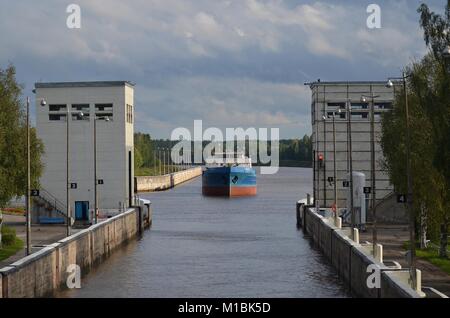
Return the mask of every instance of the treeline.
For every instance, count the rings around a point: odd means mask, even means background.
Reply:
[[[173,141],[166,139],[159,139],[153,140],[149,134],[140,133],[136,133],[134,138],[135,142],[135,169],[144,168],[150,168],[160,164],[159,163],[163,152],[173,148],[179,141]],[[305,167],[311,167],[312,163],[312,145],[310,136],[306,135],[301,139],[284,139],[279,141],[279,154],[280,166]],[[256,147],[257,141],[247,141],[245,143],[245,152],[248,156],[251,142]],[[208,141],[202,141],[202,149],[211,142]],[[271,142],[269,141],[267,146],[268,148],[268,155],[270,155]],[[238,151],[241,149],[237,149],[237,144],[236,142],[234,151]],[[194,148],[194,142],[191,145],[192,152]],[[225,152],[225,143],[223,143],[222,147]],[[258,157],[258,162],[256,165],[260,164]]]
[[[424,38],[430,52],[420,60],[412,63],[405,71],[407,78],[406,92],[402,89],[398,90],[395,99],[393,111],[385,114],[382,121],[382,129],[381,144],[385,158],[384,165],[397,192],[407,195],[410,190],[410,198],[411,208],[408,212],[412,214],[416,222],[416,230],[419,234],[421,248],[428,248],[428,238],[433,242],[438,242],[440,262],[448,257],[448,236],[450,224],[450,58],[445,50],[450,48],[450,40],[445,31],[450,24],[450,14],[444,16],[431,12],[426,5],[422,4],[418,10],[421,15],[420,24],[424,32]],[[450,13],[450,3],[449,1],[445,12]],[[408,112],[406,112],[406,99],[408,103]],[[408,160],[410,169],[406,170]],[[408,174],[412,177],[408,180]]]
[[[22,94],[23,88],[17,81],[15,68],[11,65],[4,69],[0,69],[0,173],[0,208],[5,207],[12,198],[26,194],[27,184],[27,133],[26,108]],[[41,156],[44,152],[44,147],[41,141],[36,137],[36,128],[30,127],[31,186],[38,187],[38,182],[43,170],[43,165],[41,160]]]

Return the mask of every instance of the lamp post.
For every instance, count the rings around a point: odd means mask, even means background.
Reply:
[[[84,116],[83,112],[79,111],[74,112],[69,110],[69,105],[67,105],[66,120],[66,195],[67,217],[67,223],[66,232],[67,236],[71,236],[71,216],[70,195],[70,191],[71,187],[70,180],[70,140],[69,136],[71,116],[73,114],[83,117]]]
[[[338,203],[337,184],[337,180],[336,151],[336,128],[335,124],[336,112],[333,112],[332,116],[333,136],[333,171],[334,177],[333,175],[334,181],[334,211],[335,209],[334,216],[335,220],[337,220],[338,216]],[[342,112],[339,108],[338,113]]]
[[[314,160],[316,169],[317,169],[317,181],[315,185],[315,192],[314,196],[315,206],[315,212],[319,214],[320,208],[319,200],[320,184],[320,166],[318,162],[319,150],[319,140],[318,142],[319,134],[319,119],[315,111],[314,115],[315,133],[316,134],[314,134],[316,147],[315,148]]]
[[[26,105],[26,119],[27,141],[26,143],[27,147],[27,179],[26,202],[26,244],[27,242],[26,251],[27,255],[31,254],[31,200],[30,196],[31,188],[31,166],[30,143],[30,116],[29,112],[30,104],[30,100],[27,96]]]
[[[370,112],[370,124],[371,146],[371,193],[372,195],[371,206],[373,221],[373,228],[372,232],[373,242],[373,256],[376,257],[377,237],[377,226],[376,203],[376,182],[375,159],[375,126],[374,128],[375,115],[374,111],[375,105],[375,98],[381,97],[378,95],[371,94],[370,96],[364,95],[361,96],[361,101],[365,103],[368,97],[371,101]]]
[[[170,174],[171,172],[170,158],[169,153],[169,148],[166,148],[166,152],[167,168],[167,173]]]
[[[95,182],[94,187],[94,214],[95,224],[99,223],[98,222],[98,187],[97,168],[97,141],[96,124],[97,120],[104,120],[109,123],[109,117],[107,116],[101,116],[97,117],[94,113],[94,131],[93,135],[94,141],[94,178]]]
[[[162,166],[161,155],[161,151],[159,147],[156,149],[158,150],[158,154],[159,168],[159,174],[161,177],[162,173]]]
[[[31,153],[30,122],[30,99],[31,98],[27,97],[26,102],[26,132],[27,164],[27,179],[26,196],[25,194],[26,200],[26,254],[29,255],[31,254],[31,207],[32,209],[31,202]],[[46,100],[42,98],[39,104],[43,107],[47,105]]]
[[[351,122],[352,112],[351,102],[348,98],[346,108],[347,108],[348,122],[347,120],[348,126],[348,154],[350,181],[350,200],[351,224],[351,228],[353,229],[355,227],[356,219],[354,211],[354,195],[353,175],[353,171],[352,148],[352,135]],[[352,237],[354,236],[354,231],[352,230]]]
[[[163,148],[163,173],[165,176],[166,172],[166,148]]]
[[[403,84],[405,108],[406,130],[406,156],[407,190],[407,205],[410,218],[409,230],[410,232],[410,279],[413,289],[416,289],[417,285],[416,272],[416,262],[415,239],[415,217],[413,209],[413,179],[411,171],[411,157],[410,153],[411,145],[410,126],[409,117],[409,111],[407,89],[407,78],[411,76],[403,72],[401,77],[393,77],[389,78],[386,86],[389,88],[393,88],[394,84],[391,80],[401,80]]]
[[[156,150],[152,145],[153,155],[153,173],[157,174],[156,173],[156,170],[155,172],[156,166]]]

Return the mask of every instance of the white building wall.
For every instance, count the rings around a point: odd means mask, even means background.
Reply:
[[[362,95],[370,96],[375,94],[375,103],[393,103],[394,93],[393,89],[385,87],[385,83],[377,82],[353,82],[347,83],[335,82],[311,83],[312,96],[311,115],[312,121],[312,139],[315,164],[314,175],[314,196],[318,199],[320,207],[330,207],[334,201],[334,184],[328,182],[328,177],[334,177],[333,128],[332,118],[328,118],[328,113],[339,109],[328,104],[345,103],[349,101],[353,104],[360,104]],[[353,171],[363,172],[366,177],[366,186],[371,188],[371,158],[370,107],[371,99],[367,97],[367,109],[357,109],[353,108],[352,112],[368,113],[367,118],[352,118],[351,122],[352,138],[352,155]],[[348,157],[348,117],[344,119],[336,118],[336,159],[337,173],[338,207],[346,207],[346,200],[347,188],[343,188],[343,181],[347,180],[349,162]],[[383,158],[382,151],[379,141],[381,130],[381,117],[375,116],[375,164],[376,200],[380,200],[392,192],[393,188],[389,181],[389,177],[383,169],[381,162]],[[324,155],[324,167],[320,168],[318,162],[318,154]],[[388,110],[379,109],[375,108],[375,113],[381,113]],[[327,117],[324,121],[323,116]]]
[[[45,169],[40,181],[42,187],[65,204],[66,196],[66,120],[54,121],[49,120],[49,105],[66,104],[72,112],[72,104],[89,104],[89,111],[82,111],[89,114],[89,120],[73,120],[69,121],[70,165],[70,183],[77,183],[77,189],[70,189],[72,215],[75,210],[75,201],[89,201],[89,209],[94,210],[94,124],[95,104],[113,104],[112,111],[113,115],[109,122],[98,119],[96,123],[97,139],[97,179],[103,179],[104,184],[98,186],[98,205],[100,211],[107,209],[118,209],[119,205],[128,206],[128,151],[133,152],[133,124],[125,121],[126,104],[133,105],[133,88],[128,84],[110,86],[90,87],[88,81],[84,87],[57,87],[41,88],[37,84],[36,91],[37,132],[45,146],[45,153],[43,159]],[[98,117],[111,111],[97,111]],[[40,106],[42,98],[46,100],[47,106]],[[61,115],[68,110],[62,110]]]

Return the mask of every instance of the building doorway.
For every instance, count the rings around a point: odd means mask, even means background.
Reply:
[[[89,201],[75,201],[75,220],[78,221],[88,221],[89,219]]]

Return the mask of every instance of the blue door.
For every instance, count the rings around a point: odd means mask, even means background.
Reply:
[[[88,220],[89,213],[89,201],[76,201],[75,204],[75,220]]]

